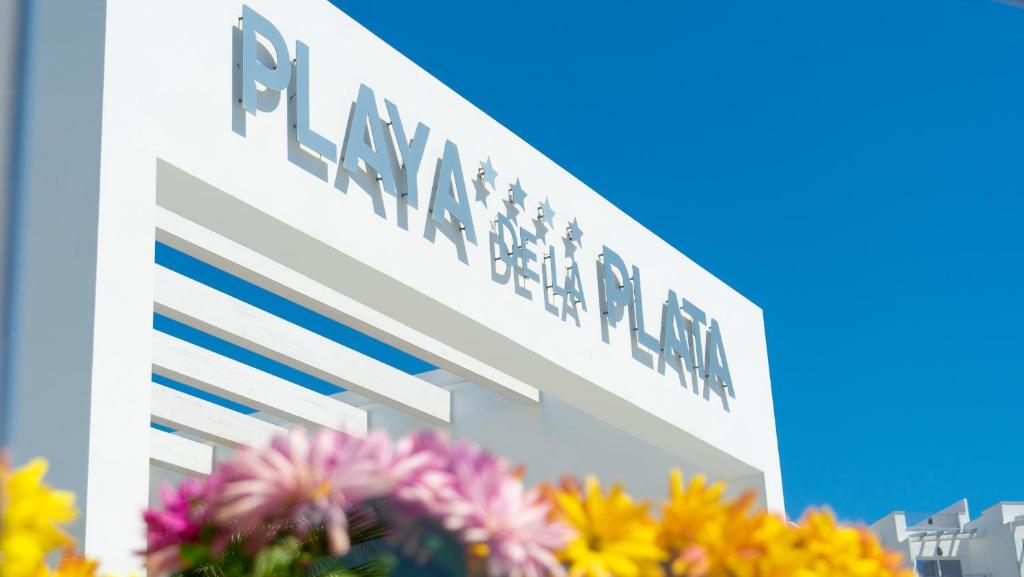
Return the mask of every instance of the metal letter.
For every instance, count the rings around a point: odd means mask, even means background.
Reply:
[[[511,269],[515,269],[516,265],[518,247],[519,245],[515,228],[511,220],[504,214],[498,213],[496,219],[496,237],[498,254],[495,258],[507,264]],[[511,243],[506,242],[505,232],[507,231],[511,238]]]
[[[385,98],[385,104],[401,158],[400,171],[405,181],[403,193],[409,206],[418,207],[418,186],[417,181],[418,173],[424,153],[426,143],[430,130],[427,126],[418,122],[412,139],[407,140],[405,132],[397,106]]]
[[[685,336],[688,329],[686,320],[681,315],[678,297],[673,290],[669,290],[666,304],[663,308],[663,315],[660,338],[660,353],[662,357],[674,361],[680,358],[684,360],[686,367],[692,366],[693,360],[692,351]],[[673,367],[679,370],[681,383],[683,379],[683,367]]]
[[[632,275],[631,282],[633,295],[633,299],[629,308],[630,312],[630,321],[631,329],[637,333],[637,339],[639,343],[651,351],[656,352],[659,350],[659,342],[657,338],[645,331],[645,325],[641,285],[640,272],[638,268],[634,265],[632,268]]]
[[[583,290],[582,283],[577,264],[574,260],[567,270],[566,277],[565,300],[569,301],[574,305],[579,304],[585,310],[587,309]]]
[[[710,325],[705,346],[706,354],[707,380],[712,382],[707,384],[719,383],[728,389],[729,396],[736,398],[732,385],[731,377],[720,328],[717,320],[712,319]]]
[[[367,85],[360,85],[357,98],[350,123],[349,132],[346,141],[342,166],[350,173],[359,174],[359,160],[363,161],[367,168],[375,173],[385,192],[397,196],[397,193],[391,160],[388,155],[384,125],[378,114],[374,93]]]
[[[255,115],[257,110],[257,82],[267,90],[280,91],[287,88],[291,79],[291,68],[286,44],[280,32],[266,19],[253,10],[247,5],[243,5],[242,58],[242,107],[248,112]],[[268,63],[261,62],[258,56],[259,43],[257,34],[270,43],[274,50],[276,62],[274,68],[270,68]]]
[[[450,216],[452,224],[464,230],[466,239],[473,244],[477,244],[458,148],[452,141],[446,139],[442,159],[438,169],[438,174],[436,179],[437,187],[433,196],[430,211],[431,219],[436,223],[443,226],[450,225],[443,215],[447,212]]]
[[[560,286],[558,274],[556,273],[557,265],[556,246],[550,245],[546,260],[548,260],[548,267],[544,268],[546,288],[550,288],[554,296],[561,296],[565,294],[564,284]],[[569,275],[567,271],[566,277]]]
[[[296,103],[296,137],[299,143],[320,155],[333,161],[337,156],[337,148],[335,144],[316,132],[310,126],[309,93],[309,51],[307,45],[300,41],[296,41]]]
[[[530,268],[530,264],[537,261],[537,254],[527,246],[529,242],[536,244],[537,236],[523,228],[520,228],[520,238],[519,253],[520,269],[522,276],[535,282],[539,281],[539,274],[534,270]]]
[[[627,291],[625,284],[628,280],[626,265],[622,258],[605,245],[602,250],[603,256],[603,279],[601,279],[603,307],[603,312],[607,317],[609,325],[613,326],[622,318],[624,309],[631,304],[632,298],[631,291]]]
[[[707,321],[706,315],[704,311],[684,298],[682,302],[682,309],[692,320],[692,330],[690,333],[691,344],[694,348],[694,364],[692,368],[697,369],[702,378],[706,377],[705,361],[705,355],[703,351],[703,334],[701,325],[706,325]]]

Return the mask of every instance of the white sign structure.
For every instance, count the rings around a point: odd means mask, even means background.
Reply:
[[[19,163],[19,226],[14,237],[9,374],[12,409],[7,429],[17,457],[40,453],[54,457],[54,482],[78,490],[84,498],[86,550],[108,559],[113,571],[137,567],[138,509],[146,504],[153,466],[202,474],[219,448],[258,443],[289,426],[328,426],[360,433],[378,426],[397,432],[429,426],[446,428],[524,462],[537,480],[563,471],[623,478],[645,493],[661,491],[667,469],[676,465],[755,490],[767,506],[781,511],[783,499],[762,311],[323,0],[230,2],[109,0],[104,7],[38,5],[28,22],[25,126],[13,152]],[[440,367],[427,374],[411,375],[154,262],[154,241],[171,247]],[[154,312],[347,390],[329,397],[152,328]],[[152,375],[186,384],[257,411],[241,413],[154,382]]]

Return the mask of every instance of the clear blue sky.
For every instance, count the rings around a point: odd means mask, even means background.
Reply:
[[[401,2],[336,0],[341,9],[765,309],[786,497],[792,516],[813,504],[829,503],[845,519],[872,520],[894,509],[928,512],[967,496],[976,513],[999,500],[1024,500],[1024,308],[1021,304],[1024,249],[1024,10],[982,0],[860,0],[855,2],[726,0],[669,2]]]

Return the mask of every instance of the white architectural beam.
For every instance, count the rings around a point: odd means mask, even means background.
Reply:
[[[249,446],[263,446],[274,436],[284,432],[284,428],[232,410],[153,382],[151,396],[152,420],[158,424],[185,431],[203,439],[231,447],[242,445]]]
[[[150,429],[149,446],[150,461],[154,464],[165,467],[188,474],[211,474],[213,462],[213,450],[211,446],[196,442],[171,433],[155,429]]]
[[[260,309],[161,266],[157,265],[154,298],[154,311],[339,386],[423,417],[438,424],[450,421],[450,396],[449,392]]]
[[[254,408],[279,418],[315,427],[322,426],[363,436],[367,429],[367,415],[365,411],[200,347],[167,334],[153,331],[153,372],[204,391]]]
[[[157,240],[303,306],[464,378],[487,387],[514,400],[534,404],[539,402],[539,390],[471,356],[370,308],[353,299],[166,209],[157,207]]]

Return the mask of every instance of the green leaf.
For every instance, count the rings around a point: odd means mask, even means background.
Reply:
[[[252,577],[280,577],[290,575],[292,571],[292,567],[301,552],[301,542],[296,538],[292,536],[282,539],[274,544],[265,547],[256,554]]]
[[[179,549],[179,553],[185,567],[195,567],[209,560],[209,547],[204,543],[182,543]]]
[[[391,569],[388,563],[379,558],[376,558],[355,566],[349,569],[351,577],[388,577],[391,573]]]

